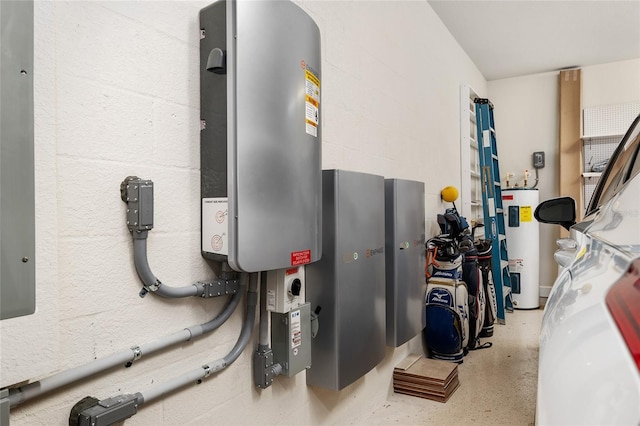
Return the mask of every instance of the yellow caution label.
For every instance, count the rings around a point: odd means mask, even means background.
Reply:
[[[306,79],[310,81],[310,82],[318,87],[320,87],[320,82],[318,78],[311,72],[308,70],[306,70]]]
[[[520,209],[520,221],[523,222],[532,222],[532,207],[530,206],[521,206]]]
[[[319,102],[315,99],[307,95],[306,96],[306,102],[308,102],[315,106],[317,109],[319,106]]]
[[[320,104],[320,80],[315,74],[308,69],[305,69],[305,125],[306,133],[317,138],[318,134]]]

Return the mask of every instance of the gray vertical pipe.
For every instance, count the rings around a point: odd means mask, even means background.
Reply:
[[[266,276],[267,272],[262,272],[264,273],[260,273],[260,310],[259,333],[259,350],[264,350],[268,349],[270,344],[269,331],[269,313],[267,310],[266,296],[267,292],[267,283]]]

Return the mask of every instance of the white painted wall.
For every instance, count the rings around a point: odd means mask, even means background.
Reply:
[[[224,300],[164,300],[150,296],[138,298],[140,283],[133,268],[131,239],[124,222],[125,205],[119,198],[119,184],[126,176],[134,174],[155,181],[155,228],[149,235],[149,260],[155,274],[168,285],[184,285],[213,276],[200,254],[198,12],[208,1],[62,2],[35,2],[37,261],[38,298],[35,316],[1,322],[2,341],[1,386],[67,369],[213,318],[223,305]],[[438,193],[446,185],[459,185],[459,85],[465,82],[486,96],[486,82],[426,2],[302,1],[300,5],[318,22],[322,36],[323,66],[323,168],[341,168],[426,182],[427,235],[436,233],[435,215],[444,209]],[[126,425],[329,423],[351,423],[381,404],[391,391],[392,368],[411,350],[422,350],[419,337],[397,349],[388,349],[384,361],[363,378],[339,393],[306,386],[304,374],[292,379],[279,378],[270,389],[260,392],[253,387],[251,372],[251,350],[247,350],[231,367],[205,382],[145,407]],[[66,425],[70,408],[85,395],[105,397],[142,390],[225,355],[237,339],[242,318],[241,308],[226,325],[205,339],[183,345],[111,373],[17,407],[11,413],[11,425]]]
[[[586,67],[582,71],[582,108],[598,106],[618,104],[622,104],[640,101],[640,58],[631,60],[622,61]]]
[[[501,174],[504,180],[507,172],[517,173],[522,186],[522,176],[525,169],[532,169],[532,152],[545,150],[547,166],[540,170],[540,201],[561,195],[558,190],[558,72],[547,73],[488,82],[489,96],[495,106],[495,117],[500,159]],[[640,101],[640,59],[630,60],[586,67],[582,68],[582,108],[605,105],[630,103]],[[541,295],[546,295],[557,274],[557,268],[552,255],[556,249],[555,240],[559,237],[558,227],[547,225],[540,225],[540,277]]]

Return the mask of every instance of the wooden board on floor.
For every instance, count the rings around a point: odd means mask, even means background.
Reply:
[[[397,365],[394,370],[393,377],[394,392],[430,399],[442,402],[446,402],[450,396],[459,386],[457,364],[439,360],[428,359],[416,354],[411,354]]]
[[[457,364],[445,361],[431,359],[420,357],[420,358],[412,362],[408,368],[403,368],[405,364],[404,361],[397,365],[394,370],[394,375],[412,376],[413,377],[427,379],[431,381],[443,383],[450,380],[451,376],[457,374]]]
[[[409,395],[445,403],[451,396],[454,392],[459,386],[459,382],[456,382],[454,387],[452,387],[450,391],[443,396],[427,393],[416,391],[407,390],[401,389],[393,389],[397,393]]]
[[[458,378],[458,374],[454,374],[445,383],[439,382],[435,382],[427,379],[423,379],[412,377],[406,377],[394,375],[394,383],[405,383],[409,385],[416,386],[422,386],[425,388],[438,389],[442,389],[450,386],[452,382]]]

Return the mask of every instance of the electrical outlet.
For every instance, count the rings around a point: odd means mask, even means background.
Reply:
[[[533,164],[534,168],[538,169],[546,167],[545,166],[545,156],[544,152],[534,152],[533,155]]]

